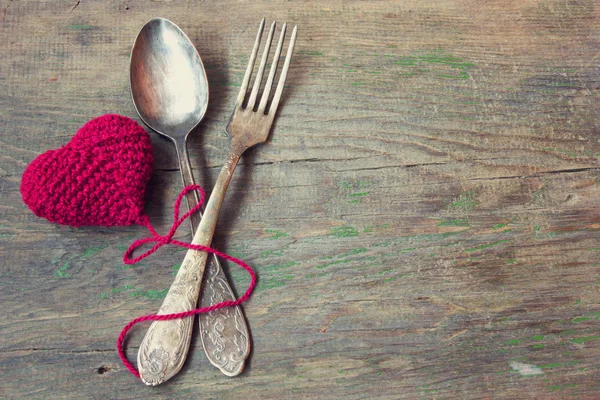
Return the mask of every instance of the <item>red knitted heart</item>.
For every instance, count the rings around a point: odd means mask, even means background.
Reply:
[[[143,212],[145,188],[151,174],[153,162],[152,148],[150,138],[146,131],[134,121],[124,116],[109,114],[91,120],[81,127],[69,143],[60,149],[47,151],[32,161],[24,172],[21,183],[21,192],[23,200],[36,215],[60,224],[75,226],[89,225],[106,226],[141,224],[146,217]]]

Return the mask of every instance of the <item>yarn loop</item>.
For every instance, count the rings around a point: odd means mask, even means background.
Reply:
[[[136,368],[129,362],[124,352],[123,345],[124,340],[129,330],[135,325],[144,321],[160,321],[184,318],[226,307],[236,306],[242,303],[248,299],[256,285],[256,275],[250,266],[243,261],[216,250],[209,247],[178,241],[173,239],[174,234],[180,225],[193,213],[198,211],[204,202],[204,192],[199,185],[191,185],[184,188],[178,197],[174,205],[174,222],[168,234],[163,236],[158,235],[150,223],[149,218],[145,215],[142,222],[148,229],[152,236],[147,238],[137,240],[128,248],[123,257],[123,261],[127,264],[134,264],[147,257],[164,245],[171,244],[191,249],[215,254],[218,256],[235,263],[247,271],[250,276],[250,283],[244,294],[238,299],[234,301],[225,301],[206,307],[198,308],[188,311],[177,313],[157,315],[159,314],[151,314],[139,317],[133,320],[124,327],[119,336],[117,342],[117,350],[122,361],[125,366],[134,376],[141,377]],[[181,202],[185,194],[192,190],[198,190],[200,194],[200,200],[198,204],[180,218],[179,217]],[[131,259],[131,255],[137,248],[148,243],[156,243],[152,248],[141,255]]]

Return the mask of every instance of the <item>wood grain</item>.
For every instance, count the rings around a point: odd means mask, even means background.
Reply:
[[[597,108],[600,98],[600,5],[593,0],[442,1],[185,1],[0,1],[0,304],[0,363],[2,395],[8,398],[213,398],[280,399],[284,398],[479,399],[595,399],[600,389],[600,216],[600,118]],[[147,20],[157,15],[173,20],[192,38],[202,56],[210,83],[210,109],[189,145],[197,181],[210,190],[225,157],[229,142],[224,134],[260,17],[298,25],[298,41],[278,117],[269,142],[245,154],[230,186],[213,245],[252,264],[259,274],[259,287],[244,309],[253,337],[251,360],[242,376],[229,380],[206,361],[195,331],[190,356],[181,373],[163,386],[148,389],[122,367],[113,346],[124,324],[159,307],[185,251],[167,247],[132,268],[121,263],[122,252],[135,239],[147,235],[143,227],[72,229],[37,219],[21,202],[19,187],[22,171],[39,153],[64,145],[85,121],[107,112],[136,117],[128,87],[129,55],[136,33]],[[147,212],[159,233],[171,225],[172,203],[181,189],[172,145],[153,134],[157,162],[147,195]],[[147,326],[133,329],[127,344],[132,361]],[[239,295],[245,290],[248,278],[233,265],[228,268]]]

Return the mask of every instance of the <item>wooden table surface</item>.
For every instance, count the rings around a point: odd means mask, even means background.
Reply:
[[[592,0],[290,1],[142,0],[0,1],[0,399],[135,399],[156,398],[273,399],[481,399],[596,399],[600,397],[600,4]],[[231,112],[260,18],[298,24],[298,41],[279,115],[268,142],[244,155],[227,195],[213,246],[250,263],[259,275],[259,287],[243,308],[251,330],[253,351],[243,375],[228,379],[206,361],[196,328],[186,366],[175,378],[160,387],[146,387],[122,366],[115,349],[116,336],[130,319],[156,311],[186,250],[170,246],[133,267],[122,264],[122,253],[133,240],[147,236],[145,227],[73,228],[52,224],[33,215],[22,202],[19,187],[24,168],[39,154],[66,144],[84,122],[108,112],[137,118],[128,89],[129,54],[136,35],[145,22],[158,15],[173,20],[191,37],[203,59],[210,83],[210,104],[205,118],[188,144],[197,181],[210,190],[229,146],[223,131]],[[147,195],[146,211],[159,231],[165,233],[171,225],[172,205],[181,187],[173,145],[151,132],[156,160]],[[148,325],[139,325],[129,335],[127,355],[133,361]],[[233,264],[226,265],[239,295],[246,289],[248,277]]]

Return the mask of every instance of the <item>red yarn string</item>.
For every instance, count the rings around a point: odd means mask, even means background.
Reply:
[[[150,314],[136,318],[130,322],[124,327],[119,336],[117,342],[117,350],[120,358],[127,369],[139,379],[140,375],[136,368],[128,361],[124,352],[123,345],[124,340],[129,330],[138,323],[144,321],[160,321],[184,318],[226,307],[236,306],[247,300],[251,294],[256,284],[256,275],[250,266],[241,260],[230,256],[209,247],[182,242],[172,239],[176,231],[183,221],[188,218],[191,214],[199,210],[204,201],[204,190],[198,185],[191,185],[184,188],[178,197],[174,205],[174,222],[168,234],[164,236],[159,236],[151,225],[148,217],[144,216],[141,223],[146,226],[152,235],[152,237],[136,240],[128,249],[124,254],[123,261],[127,264],[133,264],[149,256],[162,246],[166,244],[172,244],[191,249],[203,251],[214,254],[237,264],[249,273],[251,280],[248,288],[240,298],[234,301],[226,301],[209,306],[178,313],[158,315],[160,314]],[[198,204],[180,218],[178,217],[180,206],[183,196],[191,190],[198,190],[200,193],[200,200]],[[133,251],[144,244],[153,242],[157,243],[152,248],[136,258],[130,258]]]

